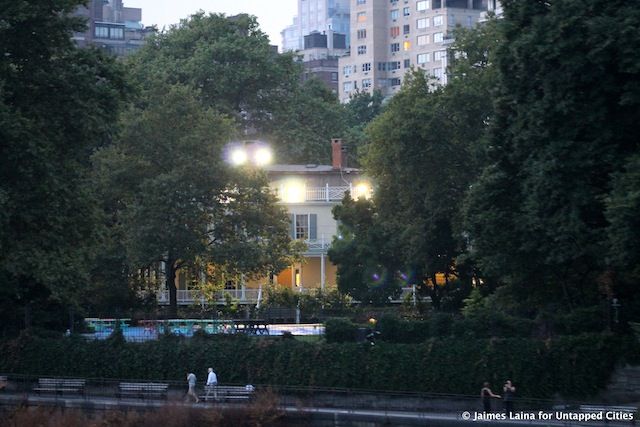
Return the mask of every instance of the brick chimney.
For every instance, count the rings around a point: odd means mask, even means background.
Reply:
[[[332,151],[332,166],[334,170],[338,170],[342,169],[343,165],[342,139],[333,138],[331,139]]]

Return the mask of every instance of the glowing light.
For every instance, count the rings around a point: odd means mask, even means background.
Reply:
[[[304,183],[296,180],[292,180],[284,183],[282,187],[281,196],[281,200],[286,203],[302,203],[305,201],[306,189]]]
[[[357,200],[357,199],[362,198],[369,199],[371,194],[371,188],[369,184],[365,182],[361,182],[361,183],[356,184],[352,191],[353,191],[353,198]]]
[[[271,163],[272,159],[272,154],[271,150],[267,147],[260,147],[255,150],[254,155],[254,161],[257,166],[263,166]]]
[[[247,162],[248,158],[246,151],[242,148],[235,148],[231,153],[230,159],[232,164],[236,166],[239,166],[244,164]]]

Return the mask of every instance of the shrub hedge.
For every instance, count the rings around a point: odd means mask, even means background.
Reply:
[[[222,383],[336,387],[469,394],[477,394],[481,384],[486,380],[496,387],[509,377],[518,387],[520,396],[549,397],[557,393],[567,397],[579,397],[592,395],[605,386],[616,364],[623,362],[634,362],[638,354],[638,344],[632,338],[609,335],[587,334],[579,336],[560,337],[544,341],[526,338],[480,339],[432,338],[418,344],[400,344],[379,342],[375,345],[352,343],[313,343],[272,338],[252,338],[240,336],[201,336],[191,339],[172,337],[141,343],[126,343],[121,340],[89,341],[76,337],[51,339],[25,336],[0,344],[0,372],[37,375],[77,376],[91,378],[150,379],[182,381],[187,371],[194,371],[203,380],[208,366],[213,366]]]

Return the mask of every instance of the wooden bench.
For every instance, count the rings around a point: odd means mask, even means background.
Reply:
[[[168,389],[169,385],[162,383],[141,383],[121,382],[119,386],[117,398],[125,397],[146,398],[158,398],[167,399]]]
[[[50,378],[40,378],[38,381],[38,386],[33,388],[33,391],[38,393],[73,394],[84,394],[86,382],[84,379],[72,379]]]
[[[253,396],[255,392],[255,388],[251,385],[241,386],[205,386],[204,388],[205,394],[201,395],[199,398],[205,401],[211,400],[222,401],[235,401],[250,400]]]

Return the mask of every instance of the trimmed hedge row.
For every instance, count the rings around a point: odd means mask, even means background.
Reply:
[[[169,337],[143,343],[125,343],[120,340],[88,341],[77,338],[58,339],[22,337],[0,345],[0,371],[19,374],[141,379],[183,380],[186,372],[195,371],[203,380],[207,367],[213,366],[223,383],[245,383],[302,386],[314,386],[468,394],[476,395],[483,381],[490,381],[495,387],[508,378],[517,384],[520,396],[549,397],[557,393],[567,397],[580,397],[592,395],[605,386],[616,364],[623,361],[632,362],[639,346],[629,338],[607,335],[591,334],[543,341],[521,338],[478,340],[432,339],[420,344],[395,344],[380,342],[375,345],[351,343],[310,343],[293,340],[250,338],[238,336],[217,336],[188,339]]]

